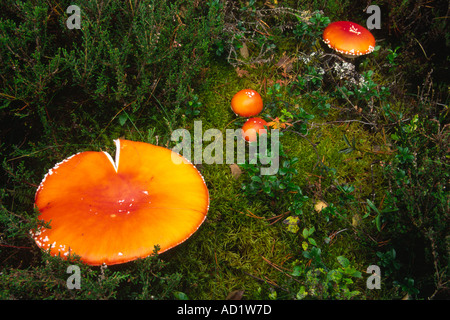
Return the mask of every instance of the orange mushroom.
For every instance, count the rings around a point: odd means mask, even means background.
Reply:
[[[254,116],[258,114],[262,111],[263,107],[263,102],[261,97],[259,93],[254,90],[250,89],[243,89],[234,95],[231,101],[231,107],[234,113],[240,116],[245,117],[249,117]]]
[[[360,55],[364,55],[373,52],[375,45],[375,39],[369,30],[358,24],[347,21],[338,21],[328,25],[323,32],[323,41],[331,48],[347,57],[353,58]]]
[[[261,134],[262,134],[267,132],[265,128],[266,125],[267,127],[267,122],[264,120],[258,117],[254,117],[247,120],[244,124],[242,128],[242,133],[245,140],[249,142],[253,142],[257,140],[257,136],[256,133]]]
[[[198,229],[206,217],[209,205],[209,196],[207,187],[201,175],[193,165],[179,155],[168,149],[146,143],[123,140],[115,140],[116,148],[115,162],[108,153],[89,151],[78,153],[60,162],[48,172],[38,188],[35,198],[35,205],[40,212],[39,219],[50,222],[50,228],[40,228],[31,232],[37,245],[44,250],[49,250],[50,254],[65,257],[75,254],[81,257],[82,261],[90,265],[117,264],[148,256],[153,253],[155,245],[159,245],[161,253],[185,241]],[[173,162],[172,157],[178,157],[182,160],[179,165]]]

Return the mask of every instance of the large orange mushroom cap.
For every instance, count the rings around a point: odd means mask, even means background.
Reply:
[[[160,246],[159,254],[183,242],[195,232],[206,218],[209,205],[209,197],[208,190],[202,176],[193,165],[179,155],[168,149],[146,143],[123,140],[115,140],[117,148],[115,162],[108,153],[88,151],[76,154],[66,159],[50,170],[38,188],[35,198],[35,204],[40,213],[39,219],[50,222],[50,227],[31,231],[38,246],[44,250],[49,250],[52,255],[59,255],[63,258],[75,254],[81,257],[81,260],[90,265],[112,265],[126,262],[151,255],[156,244]],[[183,160],[176,164],[173,158]]]
[[[358,24],[347,21],[338,21],[328,25],[323,32],[323,40],[329,47],[342,54],[351,57],[368,54],[374,50],[375,44],[375,39],[369,30]]]
[[[234,113],[240,116],[245,117],[249,117],[254,116],[258,114],[262,111],[263,107],[263,101],[259,93],[252,89],[243,89],[236,93],[233,97],[231,101],[231,107]]]

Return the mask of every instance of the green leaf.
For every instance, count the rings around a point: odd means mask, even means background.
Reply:
[[[378,231],[381,232],[381,214],[378,214],[375,219],[375,223]]]
[[[306,228],[304,228],[302,232],[302,236],[306,239],[308,238],[309,234],[308,229]]]
[[[261,182],[261,180],[262,182],[261,177],[257,176],[253,176],[252,175],[251,180],[257,182]]]
[[[276,300],[277,298],[277,293],[275,290],[268,294],[270,300]]]
[[[342,149],[337,152],[347,154],[352,152],[353,151],[355,150],[352,148],[344,148],[346,149]]]
[[[359,278],[363,277],[362,276],[362,273],[359,271],[355,271],[352,273],[352,277]]]
[[[284,221],[283,219],[283,223],[290,225],[298,225],[300,221],[301,220],[297,217],[293,216],[288,216]]]
[[[303,250],[305,250],[305,252],[308,248],[308,244],[305,240],[304,242],[303,240],[302,245]]]
[[[308,238],[309,243],[312,245],[317,246],[317,245],[316,241],[312,238]]]
[[[313,247],[311,250],[311,256],[318,260],[320,258],[321,254],[321,249],[317,247]]]
[[[287,230],[288,231],[292,233],[297,233],[299,229],[300,228],[296,225],[288,225]]]
[[[300,276],[302,273],[302,267],[297,265],[298,266],[294,266],[293,271],[291,274],[293,276]]]
[[[340,264],[345,268],[349,266],[350,265],[350,261],[346,258],[342,256],[338,256],[337,259]]]
[[[127,114],[123,113],[121,113],[118,117],[119,122],[121,126],[123,126],[127,120],[128,118]]]
[[[288,225],[287,229],[289,232],[296,233],[300,230],[299,229],[298,225],[300,220],[298,217],[290,216],[289,216],[282,222]]]
[[[352,146],[348,140],[345,134],[344,133],[343,137],[346,144],[351,148],[352,148]]]
[[[300,300],[304,298],[308,295],[308,293],[305,288],[304,286],[301,286],[299,291],[298,292],[296,296],[297,299]]]
[[[311,259],[312,257],[312,256],[309,251],[303,251],[302,255],[307,259]]]
[[[380,214],[380,212],[379,211],[371,200],[367,199],[367,203],[371,209],[372,208],[376,213]]]
[[[173,294],[175,298],[175,299],[180,300],[187,300],[189,299],[187,295],[185,293],[178,291],[174,291]]]

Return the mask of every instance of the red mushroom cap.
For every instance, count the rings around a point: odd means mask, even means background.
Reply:
[[[243,89],[234,95],[231,101],[231,107],[234,113],[240,116],[245,117],[249,117],[254,116],[258,114],[262,111],[263,107],[263,102],[261,97],[259,93],[252,89]]]
[[[253,142],[257,140],[257,136],[256,133],[260,134],[265,133],[267,132],[264,126],[267,126],[267,122],[264,120],[258,117],[254,117],[247,120],[244,124],[242,128],[242,133],[245,140],[249,142]]]
[[[194,166],[179,155],[168,149],[146,143],[123,140],[115,140],[117,148],[115,162],[107,152],[86,151],[74,155],[59,163],[48,172],[38,189],[35,198],[35,204],[40,213],[39,219],[50,222],[50,228],[41,228],[31,232],[38,246],[44,250],[49,250],[52,255],[59,255],[64,258],[70,253],[80,256],[82,261],[90,265],[117,264],[152,255],[155,245],[159,245],[161,253],[183,242],[197,230],[206,217],[209,205],[209,194],[203,178]],[[181,158],[180,164],[175,164],[171,157]]]
[[[351,57],[370,53],[374,50],[375,44],[375,39],[371,33],[365,28],[358,24],[347,21],[339,21],[330,24],[326,27],[323,33],[323,40],[329,47],[340,53]]]

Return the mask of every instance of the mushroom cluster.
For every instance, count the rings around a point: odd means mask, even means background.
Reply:
[[[119,139],[115,140],[116,148],[115,160],[106,152],[87,151],[75,154],[54,166],[46,175],[37,190],[35,197],[35,205],[39,212],[39,219],[50,223],[50,228],[41,227],[31,233],[37,245],[51,254],[65,258],[71,255],[78,255],[84,263],[91,265],[112,265],[126,262],[151,255],[156,245],[160,247],[159,254],[178,245],[186,240],[198,229],[205,219],[209,208],[209,193],[203,178],[194,166],[181,156],[168,149],[146,143]],[[179,165],[174,163],[173,157],[180,157]]]
[[[242,135],[245,140],[249,142],[253,142],[257,140],[257,133],[259,134],[266,133],[264,126],[268,126],[267,125],[266,121],[259,117],[254,117],[262,111],[263,107],[263,102],[261,97],[259,93],[252,89],[243,89],[236,93],[233,97],[231,101],[231,108],[236,115],[243,117],[252,117],[247,120],[242,127]]]

